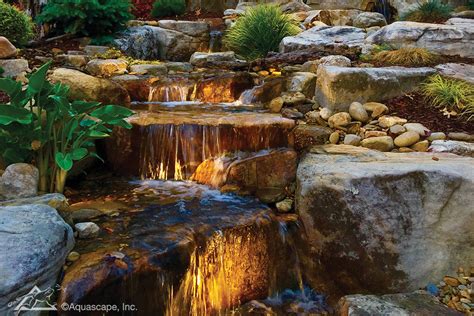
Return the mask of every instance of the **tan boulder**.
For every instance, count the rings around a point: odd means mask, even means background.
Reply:
[[[17,52],[17,50],[16,48],[6,37],[0,36],[0,59],[10,58],[16,56]]]

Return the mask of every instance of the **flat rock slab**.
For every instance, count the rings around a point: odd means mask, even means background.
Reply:
[[[342,316],[366,316],[370,315],[403,316],[409,316],[413,315],[422,316],[442,315],[451,316],[461,316],[462,314],[441,304],[436,298],[423,291],[416,292],[386,295],[381,296],[369,295],[350,295],[340,298],[337,315]]]
[[[0,275],[0,314],[5,315],[14,315],[12,308],[7,304],[26,294],[36,286],[41,290],[45,290],[49,287],[55,287],[60,272],[68,254],[74,246],[74,240],[72,228],[64,222],[55,209],[45,205],[25,205],[21,206],[14,206],[0,207]]]
[[[422,23],[402,21],[393,23],[384,27],[367,38],[367,43],[378,44],[387,44],[396,48],[407,47],[417,47],[424,48],[438,54],[474,58],[474,30],[473,23],[464,23],[452,25],[436,24]]]
[[[314,146],[302,159],[298,167],[297,180],[296,207],[309,238],[314,254],[343,293],[367,291],[379,293],[410,291],[425,287],[428,282],[435,282],[443,276],[454,272],[458,267],[474,260],[474,238],[472,231],[474,220],[472,213],[474,183],[473,158],[441,153],[383,153],[357,147],[341,145]]]
[[[439,73],[441,75],[449,78],[461,80],[469,83],[474,85],[474,65],[466,64],[446,63],[448,64],[443,64],[435,66],[435,68]]]
[[[378,68],[367,68],[345,67],[330,66],[320,65],[317,72],[316,97],[320,105],[336,111],[347,111],[351,103],[355,101],[362,103],[369,102],[377,102],[404,95],[417,89],[419,84],[430,75],[436,73],[435,69],[429,68],[386,67]]]

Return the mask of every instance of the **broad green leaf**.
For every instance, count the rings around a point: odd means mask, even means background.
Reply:
[[[7,105],[0,105],[0,125],[8,125],[14,122],[17,122],[21,124],[32,124],[33,116],[31,112],[24,108],[19,108]]]
[[[72,155],[72,159],[77,161],[82,159],[87,156],[88,152],[89,151],[85,148],[77,148],[73,150]]]
[[[9,95],[10,97],[14,97],[17,94],[22,90],[22,86],[21,83],[16,81],[9,78],[0,78],[0,91],[2,91]]]
[[[65,171],[69,171],[72,168],[73,164],[72,155],[68,153],[64,155],[62,152],[57,152],[55,155],[55,161],[58,166],[63,170]]]
[[[28,85],[27,90],[33,93],[37,93],[41,91],[46,81],[46,75],[52,62],[48,62],[42,66],[29,77],[29,81]]]
[[[109,134],[104,132],[93,130],[91,131],[90,131],[88,135],[90,136],[88,137],[97,138],[102,138],[109,137]]]

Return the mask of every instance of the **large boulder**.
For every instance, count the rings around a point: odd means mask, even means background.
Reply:
[[[17,50],[16,48],[6,37],[0,36],[0,59],[10,58],[16,56],[17,52]]]
[[[367,38],[367,43],[378,44],[387,44],[395,48],[408,47],[421,47],[438,54],[447,55],[458,55],[462,57],[474,58],[474,29],[471,24],[465,24],[449,25],[409,22],[404,21],[393,23],[384,27]]]
[[[474,65],[468,64],[464,64],[448,63],[446,64],[442,64],[435,66],[435,69],[444,77],[461,80],[469,83],[474,85]]]
[[[421,288],[445,275],[455,272],[459,266],[474,261],[474,236],[472,232],[474,221],[472,214],[474,179],[472,169],[474,159],[450,154],[436,154],[436,160],[431,153],[382,153],[358,147],[342,145],[327,145],[312,148],[302,159],[299,165],[297,175],[296,208],[307,234],[312,251],[311,255],[323,268],[343,294],[366,292],[382,293],[412,291]]]
[[[367,28],[377,26],[383,26],[387,25],[387,22],[383,14],[375,12],[364,12],[358,15],[357,15],[355,19],[354,18],[353,26],[361,28]]]
[[[0,279],[0,315],[14,315],[13,310],[19,302],[9,307],[8,304],[28,293],[36,286],[43,291],[55,288],[62,267],[68,254],[74,246],[74,240],[72,228],[64,222],[55,209],[45,205],[26,205],[22,206],[0,207],[0,247],[2,255],[0,257],[0,269],[2,277]]]
[[[98,101],[108,104],[127,105],[130,103],[130,97],[127,91],[122,86],[115,82],[108,80],[109,79],[98,78],[88,75],[77,70],[63,68],[59,68],[54,70],[50,76],[50,80],[53,82],[60,82],[69,86],[70,90],[69,95],[71,99],[81,100]]]
[[[8,166],[3,174],[0,178],[0,199],[2,196],[6,199],[26,198],[36,196],[38,191],[39,176],[39,172],[37,168],[29,164],[23,163],[19,163],[15,164],[12,164]]]
[[[414,68],[394,67],[372,68],[341,67],[320,65],[317,72],[316,97],[320,105],[338,111],[347,111],[351,103],[355,101],[362,103],[369,101],[381,101],[406,94],[417,89],[418,84],[425,80],[427,76],[437,72],[431,68]]]
[[[118,47],[129,55],[135,58],[147,60],[151,60],[160,59],[178,61],[188,61],[193,52],[207,50],[209,46],[209,25],[205,22],[177,21],[165,20],[159,22],[159,26],[147,26],[131,27],[118,39],[115,42]]]
[[[240,67],[248,65],[245,61],[237,59],[235,52],[231,51],[225,52],[196,52],[191,56],[190,61],[191,64],[197,67],[204,67],[229,68]]]
[[[329,26],[351,26],[355,17],[362,12],[359,10],[339,10],[313,10],[308,12],[308,15],[304,22],[305,25],[311,25],[315,22],[322,22]]]
[[[283,38],[280,44],[280,52],[284,53],[308,49],[319,49],[324,50],[333,49],[336,54],[345,51],[349,53],[356,53],[361,52],[364,45],[364,41],[366,34],[364,30],[358,28],[347,26],[315,26],[297,35]]]

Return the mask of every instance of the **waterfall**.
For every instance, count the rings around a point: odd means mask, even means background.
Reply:
[[[383,14],[387,21],[388,22],[390,22],[391,18],[391,12],[390,7],[389,0],[377,0],[377,1],[374,8],[375,12],[377,12]]]
[[[183,101],[187,101],[190,93],[191,87],[188,83],[179,81],[174,83],[164,84],[158,85],[150,88],[148,100],[150,102],[154,101],[155,102],[164,102]]]
[[[223,32],[219,30],[214,30],[210,32],[209,52],[211,53],[214,52],[220,52],[222,48],[222,42]]]

